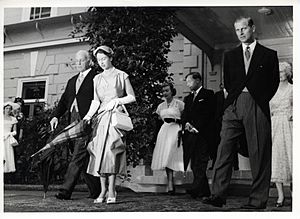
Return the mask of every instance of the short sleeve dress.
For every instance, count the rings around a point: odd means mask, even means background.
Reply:
[[[16,118],[12,116],[11,115],[11,120],[5,120],[4,118],[4,131],[3,129],[4,135],[4,155],[3,153],[4,164],[3,168],[5,173],[11,172],[15,172],[16,171],[15,164],[14,151],[13,146],[10,145],[8,139],[6,138],[7,134],[11,132],[12,131],[12,127],[18,122]]]
[[[114,68],[112,72],[110,73],[112,77],[106,78],[104,72],[94,77],[94,85],[97,95],[94,99],[98,99],[101,103],[98,114],[93,122],[93,131],[91,140],[88,144],[87,149],[90,155],[89,165],[88,163],[87,173],[96,176],[100,176],[100,174],[126,174],[126,154],[124,138],[124,133],[111,125],[111,111],[104,111],[105,107],[111,100],[122,96],[125,92],[125,81],[128,77],[128,74],[118,69]]]
[[[157,138],[156,143],[153,154],[151,168],[154,170],[164,170],[166,167],[175,171],[184,171],[183,156],[183,150],[181,142],[178,142],[178,133],[181,129],[181,125],[173,122],[169,123],[164,122],[159,131]],[[184,102],[174,98],[168,106],[166,101],[159,105],[156,112],[161,118],[163,120],[166,118],[181,119],[181,115],[183,111],[184,107]]]
[[[270,106],[272,127],[272,167],[271,182],[292,183],[292,136],[293,130],[292,123],[289,119],[293,114],[292,105],[293,107],[293,86],[289,83],[285,90],[278,90],[270,102]]]

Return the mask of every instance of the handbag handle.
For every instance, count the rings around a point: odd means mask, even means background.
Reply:
[[[118,105],[116,104],[112,111],[113,111],[120,113],[127,114],[125,115],[129,116],[129,114],[125,106],[124,105],[124,104],[119,105],[121,106],[123,108],[124,112],[125,113],[118,111],[117,111],[117,107]]]

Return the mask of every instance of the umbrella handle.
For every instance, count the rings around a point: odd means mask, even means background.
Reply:
[[[36,152],[30,156],[31,158],[35,156],[42,151],[40,150]]]

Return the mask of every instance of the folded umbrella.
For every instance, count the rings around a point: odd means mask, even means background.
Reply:
[[[62,144],[71,140],[89,135],[91,132],[91,125],[87,124],[85,121],[81,120],[82,121],[75,121],[65,128],[53,139],[45,145],[45,146],[35,153],[30,156],[33,157],[38,154],[47,149],[54,147],[55,145]]]
[[[48,187],[50,183],[53,174],[54,160],[54,156],[55,150],[54,148],[50,148],[50,149],[45,150],[41,153],[40,154],[39,160],[37,164],[37,165],[39,168],[39,173],[40,179],[43,185],[44,195],[44,199],[46,198],[46,194],[48,190]]]
[[[39,168],[40,178],[42,182],[44,191],[44,199],[46,196],[46,192],[48,191],[48,187],[50,183],[54,170],[55,165],[60,161],[56,158],[55,154],[56,150],[54,146],[65,143],[71,140],[89,135],[91,132],[91,125],[87,124],[85,121],[81,120],[82,121],[76,121],[72,123],[66,127],[53,138],[53,133],[48,140],[49,142],[42,148],[31,156],[31,158],[35,157],[36,161],[34,163]]]

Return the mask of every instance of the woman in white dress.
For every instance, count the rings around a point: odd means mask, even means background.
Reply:
[[[4,166],[3,168],[5,173],[15,172],[16,171],[15,164],[14,151],[13,147],[10,143],[9,138],[13,137],[17,134],[16,132],[16,128],[17,120],[16,118],[12,116],[13,104],[12,102],[8,102],[4,104],[4,131],[3,129],[4,135],[4,146],[3,150],[4,150],[3,156],[4,162]]]
[[[288,79],[291,75],[291,66],[286,62],[279,63],[280,77],[280,83],[278,89],[276,93],[270,102],[270,106],[272,127],[272,170],[271,181],[275,182],[278,193],[278,199],[275,205],[277,207],[282,207],[284,203],[283,183],[292,183],[292,137],[293,105],[293,86],[288,83]]]
[[[127,104],[135,101],[135,95],[132,86],[126,73],[116,68],[112,65],[113,53],[112,49],[106,46],[100,46],[94,51],[94,55],[97,59],[99,65],[105,71],[94,77],[94,99],[91,104],[89,111],[84,118],[89,123],[91,118],[97,111],[97,116],[93,123],[93,135],[87,147],[88,151],[90,154],[90,159],[87,170],[87,173],[96,176],[100,176],[101,188],[101,192],[98,198],[94,200],[94,203],[100,203],[104,202],[106,198],[106,194],[108,194],[107,203],[116,203],[116,195],[115,186],[116,174],[126,174],[126,151],[124,139],[124,132],[112,126],[111,121],[112,111],[116,106]],[[107,187],[107,179],[108,181],[108,190]]]
[[[159,116],[164,122],[159,131],[157,138],[156,143],[153,154],[151,166],[152,170],[166,170],[167,177],[168,183],[168,193],[171,195],[175,193],[174,180],[173,171],[184,171],[183,156],[183,150],[182,145],[178,139],[178,134],[181,129],[181,115],[183,111],[184,107],[184,102],[174,98],[176,91],[172,83],[165,83],[162,88],[163,94],[165,101],[158,106],[156,112]]]

